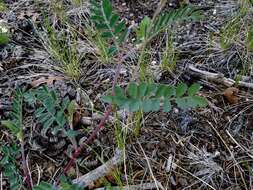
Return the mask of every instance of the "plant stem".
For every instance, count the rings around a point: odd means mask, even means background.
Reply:
[[[107,110],[104,115],[104,116],[98,125],[93,131],[87,140],[77,148],[72,156],[72,157],[68,163],[65,167],[63,171],[64,174],[66,175],[75,162],[77,158],[81,153],[87,145],[91,144],[101,130],[103,129],[106,122],[109,117],[111,112],[112,112],[112,104],[110,104],[107,108]],[[112,94],[114,97],[114,92],[115,86],[117,82],[119,75],[120,75],[121,65],[124,59],[124,58],[120,53],[119,57],[119,61],[120,60],[117,66],[116,71],[113,82],[112,89]]]
[[[107,110],[103,118],[100,122],[98,126],[94,129],[92,133],[86,141],[77,148],[72,156],[71,160],[68,163],[65,167],[63,172],[64,172],[65,176],[69,170],[73,165],[75,162],[77,158],[81,153],[87,145],[91,144],[97,135],[104,127],[106,121],[109,117],[110,114],[112,110],[112,105],[109,105]]]
[[[22,163],[23,173],[25,180],[25,181],[27,185],[29,190],[32,190],[33,188],[31,177],[29,173],[29,171],[25,156],[24,146],[24,142],[21,142],[21,149]]]

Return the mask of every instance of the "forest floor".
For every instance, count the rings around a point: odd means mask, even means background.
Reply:
[[[122,188],[128,186],[133,189],[253,189],[253,18],[253,6],[250,0],[192,0],[184,2],[200,9],[203,15],[200,21],[176,23],[155,38],[149,48],[147,70],[148,76],[153,82],[174,85],[183,82],[189,85],[196,82],[202,86],[199,94],[207,99],[209,106],[200,108],[183,110],[175,107],[168,114],[161,111],[138,115],[122,110],[112,112],[93,142],[87,146],[78,157],[77,162],[67,173],[69,179],[75,179],[86,174],[90,177],[92,171],[103,165],[115,155],[120,146],[123,151],[123,162],[118,164],[99,178],[91,181],[86,188],[92,189],[115,186]],[[52,127],[44,130],[41,124],[33,114],[38,108],[26,105],[22,107],[22,126],[24,133],[24,152],[33,184],[38,184],[42,181],[54,183],[72,156],[73,149],[85,142],[92,132],[99,124],[107,112],[107,105],[100,98],[111,91],[117,68],[114,60],[107,62],[98,52],[98,44],[86,27],[89,23],[89,7],[87,1],[77,0],[44,0],[39,1],[25,0],[0,0],[0,29],[9,33],[9,42],[0,45],[0,121],[10,120],[13,101],[16,89],[22,89],[26,92],[46,85],[58,95],[59,102],[63,102],[66,97],[76,104],[70,126],[75,136],[67,136],[53,131]],[[158,5],[158,0],[138,0],[134,1],[114,0],[112,2],[114,8],[126,22],[128,26],[134,28],[146,16],[152,17]],[[124,61],[119,73],[118,84],[125,87],[129,81],[140,81],[136,72],[139,68],[137,62],[138,52],[130,52],[136,45],[136,35],[130,35],[124,50],[134,54]],[[0,147],[19,147],[21,142],[0,123]],[[9,189],[10,182],[4,171],[4,166],[0,164],[0,189]],[[176,0],[169,0],[162,11],[175,10],[184,4]],[[168,53],[169,59],[167,65],[162,65],[162,58],[166,48],[166,42],[169,43]],[[1,148],[0,160],[6,157],[6,152]],[[14,163],[23,176],[20,162]],[[17,154],[14,160],[21,161],[21,156]]]

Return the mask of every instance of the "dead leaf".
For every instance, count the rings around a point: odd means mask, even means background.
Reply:
[[[77,123],[80,123],[82,117],[81,112],[82,111],[78,110],[74,113],[73,122],[73,127],[75,127],[79,124]]]
[[[238,103],[238,99],[239,99],[237,95],[238,95],[239,91],[239,89],[234,87],[230,87],[226,89],[223,93],[223,94],[226,98],[227,100],[230,104],[234,104]]]
[[[28,19],[26,17],[32,18],[30,19],[35,23],[37,19],[37,17],[38,19],[40,15],[34,11],[30,10],[26,10],[28,11],[21,12],[17,17],[17,19],[21,20]]]
[[[75,128],[73,127],[77,126],[78,123],[80,123],[82,117],[81,112],[81,110],[79,106],[76,102],[75,100],[72,100],[69,105],[67,109],[68,111],[68,120],[71,127],[71,128]]]
[[[37,87],[41,85],[41,84],[45,84],[46,83],[48,85],[52,85],[54,81],[59,80],[63,80],[63,77],[55,76],[49,76],[48,78],[42,77],[32,82],[31,85],[33,87]]]

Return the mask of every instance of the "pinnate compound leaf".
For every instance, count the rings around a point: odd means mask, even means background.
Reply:
[[[95,26],[98,32],[101,33],[101,37],[104,38],[107,43],[105,44],[107,47],[108,56],[113,56],[115,52],[119,51],[117,49],[119,45],[120,44],[124,42],[128,32],[127,33],[125,21],[120,21],[118,14],[114,13],[110,0],[102,0],[102,2],[92,2],[91,5],[91,20],[92,22]],[[110,48],[114,46],[114,48],[112,49]],[[114,50],[116,47],[116,51]]]
[[[10,186],[10,189],[13,190],[25,189],[23,185],[23,180],[20,174],[19,169],[17,166],[17,162],[16,160],[17,156],[21,154],[19,148],[14,144],[12,145],[4,145],[0,147],[0,149],[2,156],[0,162],[0,163],[2,170],[3,176],[8,179],[8,182]]]
[[[202,97],[194,95],[199,91],[200,87],[199,85],[192,85],[189,89],[186,84],[182,83],[176,87],[163,84],[147,83],[142,83],[139,84],[135,83],[130,83],[127,87],[125,94],[123,89],[117,85],[115,88],[115,96],[106,96],[102,97],[103,102],[111,103],[117,105],[121,109],[125,109],[131,112],[140,111],[148,112],[153,111],[160,111],[160,106],[161,104],[164,112],[169,112],[171,109],[171,101],[175,101],[175,102],[179,108],[184,109],[190,108],[203,107],[207,105],[207,101]],[[188,88],[188,92],[186,95],[187,90]]]
[[[14,133],[12,134],[16,136],[18,133],[19,133],[21,129],[18,127],[16,125],[13,121],[8,120],[5,120],[1,121],[1,124],[7,128],[12,132],[10,133]]]
[[[136,31],[137,39],[141,41],[144,41],[147,37],[148,28],[151,26],[151,19],[149,17],[145,16],[143,20],[141,22],[139,27]]]
[[[18,89],[15,93],[12,105],[12,110],[10,113],[10,119],[12,120],[6,120],[1,122],[3,126],[7,127],[16,138],[20,141],[24,140],[23,139],[23,134],[22,130],[23,126],[23,105],[24,93],[22,90]]]
[[[159,34],[161,32],[167,29],[170,25],[174,23],[188,20],[192,20],[196,21],[196,20],[201,18],[201,12],[197,10],[194,7],[190,6],[186,6],[175,10],[171,10],[158,16],[154,21],[154,23],[152,23],[152,28],[149,29],[150,32],[147,35],[149,40],[153,38]]]
[[[103,0],[102,3],[103,12],[107,20],[110,20],[112,12],[112,8],[111,4],[109,0]]]

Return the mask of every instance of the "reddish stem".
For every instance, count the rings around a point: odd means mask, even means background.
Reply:
[[[29,173],[28,166],[26,162],[25,154],[24,149],[24,144],[25,143],[21,142],[21,152],[22,160],[23,174],[25,179],[25,183],[27,184],[29,190],[32,190],[33,188],[31,177]]]
[[[112,110],[112,105],[110,104],[107,108],[107,110],[104,115],[104,116],[97,127],[94,129],[92,133],[87,140],[78,147],[73,154],[72,157],[68,163],[65,167],[63,171],[63,172],[66,176],[67,173],[74,164],[77,158],[81,153],[86,146],[92,143],[95,138],[102,129],[103,129],[106,122],[109,117]],[[124,58],[121,54],[120,56],[120,60],[117,66],[116,71],[113,82],[112,89],[112,94],[114,97],[114,91],[117,81],[118,78],[120,74],[121,64],[123,62]]]
[[[63,174],[67,174],[67,173],[71,167],[72,167],[75,162],[77,158],[81,153],[86,146],[92,143],[95,138],[100,131],[104,128],[104,125],[106,121],[109,117],[110,114],[112,110],[112,106],[110,105],[109,105],[107,110],[103,118],[100,122],[98,126],[94,129],[92,133],[86,141],[77,148],[72,156],[71,160],[68,163],[65,167],[63,172],[65,173]]]

